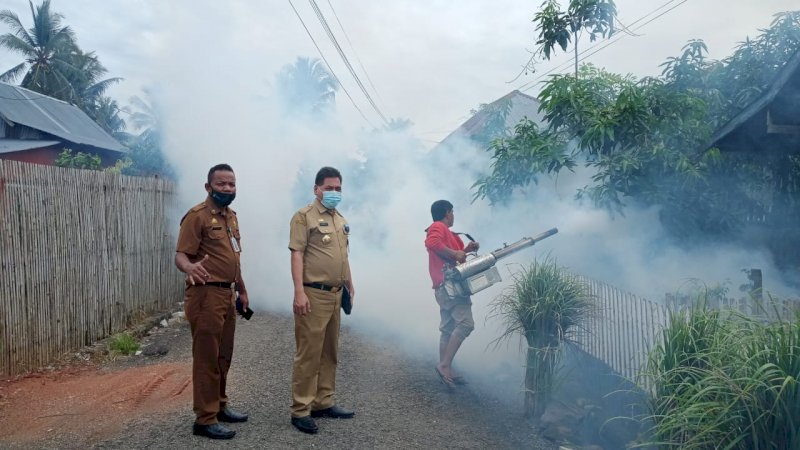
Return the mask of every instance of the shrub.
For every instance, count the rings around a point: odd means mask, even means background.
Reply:
[[[541,261],[535,261],[513,276],[512,285],[492,301],[492,316],[502,318],[506,329],[497,341],[502,341],[516,334],[523,336],[527,344],[525,379],[525,412],[528,417],[539,418],[544,411],[554,388],[555,377],[562,353],[562,346],[573,341],[572,336],[579,328],[584,318],[591,313],[592,305],[585,285],[576,278],[557,266],[556,261],[548,257]]]

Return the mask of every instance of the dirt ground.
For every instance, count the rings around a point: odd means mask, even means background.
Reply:
[[[474,383],[453,391],[443,386],[434,372],[434,362],[397,354],[395,349],[384,343],[371,342],[344,327],[341,334],[337,395],[338,403],[357,412],[353,420],[319,420],[320,434],[308,436],[297,431],[289,424],[290,377],[294,345],[292,317],[259,313],[250,322],[238,321],[236,347],[229,388],[232,406],[251,415],[250,422],[230,426],[238,432],[234,440],[222,443],[191,435],[191,339],[185,322],[161,329],[144,339],[145,349],[161,349],[151,356],[134,356],[68,366],[55,371],[34,374],[0,383],[0,448],[216,448],[222,446],[237,448],[316,448],[321,446],[348,448],[504,448],[555,449],[556,445],[539,437],[533,425],[521,417],[519,405],[491,396],[489,387]]]

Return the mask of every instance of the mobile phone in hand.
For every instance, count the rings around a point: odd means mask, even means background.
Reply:
[[[245,320],[250,320],[254,312],[249,307],[245,310],[243,307],[241,300],[237,297],[235,306],[237,313],[241,315]]]

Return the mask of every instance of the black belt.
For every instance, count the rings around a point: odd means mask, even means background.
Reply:
[[[213,286],[228,289],[230,289],[232,284],[235,284],[232,282],[220,282],[210,281],[205,283],[206,286]],[[235,285],[234,288],[235,290]]]
[[[316,289],[327,291],[334,293],[338,292],[343,287],[339,286],[331,286],[320,283],[303,283],[304,286],[309,287]]]

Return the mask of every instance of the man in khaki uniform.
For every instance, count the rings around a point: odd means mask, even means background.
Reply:
[[[332,167],[324,167],[316,175],[314,189],[315,201],[294,214],[290,224],[291,273],[294,286],[294,297],[293,308],[295,321],[296,353],[293,364],[291,422],[298,430],[308,433],[317,433],[318,429],[313,417],[352,418],[354,413],[335,405],[334,398],[342,290],[347,287],[352,300],[354,293],[348,258],[348,244],[349,226],[344,217],[335,209],[341,198],[341,173]]]
[[[231,439],[236,433],[218,422],[246,422],[249,416],[234,411],[227,406],[226,383],[233,352],[235,327],[235,290],[239,291],[239,297],[246,311],[249,301],[240,268],[240,234],[236,213],[228,207],[235,197],[236,189],[235,176],[231,167],[226,164],[219,164],[209,170],[205,188],[209,195],[204,202],[194,207],[182,218],[176,252],[175,265],[187,275],[184,305],[186,317],[190,324],[192,333],[193,377],[193,409],[196,415],[196,420],[193,426],[193,434],[216,439]]]

